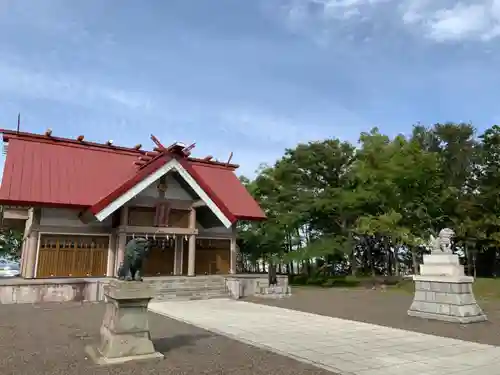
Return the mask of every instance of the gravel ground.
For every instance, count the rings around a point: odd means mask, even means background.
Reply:
[[[292,359],[250,346],[159,315],[151,313],[149,318],[152,337],[157,350],[165,354],[165,359],[130,363],[112,366],[97,366],[85,358],[84,345],[98,341],[99,328],[104,312],[103,304],[64,303],[66,304],[20,305],[0,305],[0,375],[78,375],[97,374],[144,375],[148,374],[219,375],[231,374],[238,375],[333,375],[332,373],[296,361]]]
[[[386,291],[366,289],[341,289],[335,288],[327,289],[305,287],[300,288],[292,288],[292,297],[285,299],[266,299],[248,298],[247,301],[345,319],[369,323],[412,331],[492,345],[500,346],[500,300],[484,301],[479,303],[489,320],[488,322],[477,323],[465,325],[422,319],[408,316],[407,311],[412,302],[413,296],[401,291]]]

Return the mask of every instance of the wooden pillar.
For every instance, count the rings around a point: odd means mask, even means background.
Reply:
[[[183,269],[183,259],[184,241],[184,237],[178,234],[175,238],[175,242],[174,263],[174,275],[182,275]]]
[[[236,236],[237,232],[236,228],[236,224],[235,223],[232,227],[232,234],[230,240],[230,266],[229,273],[232,274],[236,274],[237,268],[237,250]]]
[[[188,276],[195,276],[195,272],[196,240],[196,235],[189,235],[188,252]],[[194,207],[190,210],[189,221],[189,229],[196,229],[196,211]]]
[[[196,236],[192,234],[189,238],[188,249],[188,276],[195,276],[195,263],[196,243]]]
[[[119,231],[117,236],[116,257],[114,268],[114,274],[116,277],[118,273],[118,269],[123,262],[127,238],[126,237],[126,233]],[[125,206],[120,209],[120,226],[128,226],[128,207]]]
[[[32,230],[29,235],[27,239],[28,239],[26,257],[26,261],[25,274],[22,276],[25,278],[31,279],[35,277],[35,271],[36,261],[38,246],[38,238],[39,232]]]
[[[123,262],[124,260],[124,256],[126,244],[126,233],[119,233],[117,237],[116,258],[114,270],[114,275],[118,277],[118,269]]]
[[[23,238],[21,255],[20,266],[20,271],[21,275],[24,275],[25,273],[26,264],[27,250],[27,244],[28,240],[27,238]]]
[[[107,269],[106,274],[109,278],[110,277],[116,276],[116,270],[117,270],[115,265],[116,257],[117,242],[116,240],[117,236],[114,232],[110,237],[108,250],[107,265]]]
[[[35,268],[38,248],[38,241],[39,233],[38,228],[40,224],[41,214],[41,208],[32,208],[30,211],[30,217],[27,221],[25,231],[25,242],[23,267],[23,271],[22,276],[30,279],[35,277],[36,272]]]
[[[22,251],[21,256],[20,272],[23,277],[25,276],[26,271],[26,267],[28,255],[28,251],[29,235],[32,226],[34,213],[34,209],[30,208],[28,212],[29,214],[28,218],[25,223],[25,227],[23,235]]]

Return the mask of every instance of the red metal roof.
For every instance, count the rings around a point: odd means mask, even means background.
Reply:
[[[135,181],[152,173],[163,164],[156,163],[139,171],[134,163],[143,152],[137,150],[32,134],[1,131],[4,135],[4,140],[9,142],[0,192],[0,204],[21,205],[36,205],[89,208],[112,198],[121,192],[128,182]],[[259,206],[234,174],[235,165],[226,166],[221,163],[190,158],[179,161],[231,222],[237,219],[257,220],[265,219],[265,215]]]
[[[240,220],[265,217],[263,211],[234,173],[227,173],[226,169],[216,166],[205,165],[196,163],[192,163],[190,173],[195,179],[203,181],[211,190],[216,197],[225,197],[220,204],[225,205],[232,214]],[[214,202],[220,207],[220,205],[215,201]]]

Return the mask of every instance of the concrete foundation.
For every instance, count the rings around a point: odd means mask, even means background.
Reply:
[[[271,293],[273,298],[290,295],[292,290],[288,284],[288,276],[278,275],[278,287],[266,292],[268,279],[266,274],[237,274],[235,275],[214,275],[189,277],[183,276],[145,277],[143,283],[148,285],[154,292],[154,300],[173,300],[196,299],[229,298],[238,299],[253,296],[265,297]],[[15,278],[11,279],[0,280],[0,304],[62,302],[77,301],[86,302],[99,302],[104,300],[104,287],[115,278],[72,278],[32,279]]]
[[[86,353],[98,364],[113,364],[146,359],[163,358],[163,354],[156,352],[150,334],[147,314],[149,301],[153,298],[154,292],[149,285],[141,282],[136,282],[113,280],[104,288],[106,303],[106,310],[100,331],[101,337],[100,343],[85,347]]]
[[[258,275],[252,274],[239,274],[226,277],[226,286],[228,294],[232,299],[237,299],[254,296],[266,298],[283,298],[291,295],[291,288],[288,284],[288,277],[284,275],[277,275],[277,279],[278,285],[274,287],[269,287],[269,283],[267,274]]]
[[[289,297],[291,296],[291,291],[290,287],[286,286],[281,286],[277,285],[279,286],[264,287],[260,287],[257,296],[263,298],[272,298],[277,299]]]
[[[433,254],[424,256],[424,263],[421,267],[421,275],[414,276],[415,286],[415,293],[413,302],[408,312],[409,316],[453,322],[465,324],[469,323],[486,321],[487,317],[477,303],[473,293],[472,286],[474,281],[473,277],[464,276],[463,267],[459,263],[458,255],[443,253],[445,254]]]
[[[36,303],[57,302],[95,302],[102,301],[104,297],[104,292],[103,287],[108,283],[110,279],[102,278],[95,278],[91,279],[81,278],[53,279],[31,279],[14,278],[10,279],[0,280],[0,304]]]

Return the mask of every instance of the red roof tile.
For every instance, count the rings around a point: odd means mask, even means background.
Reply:
[[[195,175],[209,187],[215,196],[224,198],[220,204],[214,201],[221,209],[220,205],[224,205],[231,214],[240,219],[265,218],[263,211],[234,173],[227,173],[227,169],[215,166],[193,163],[191,173],[196,180]]]
[[[81,144],[77,141],[23,133],[19,134],[9,131],[3,131],[5,141],[9,142],[0,192],[0,204],[61,206],[89,208],[119,190],[127,181],[134,180],[146,171],[153,172],[150,167],[139,171],[134,163],[144,151],[86,143]],[[230,220],[237,219],[259,220],[265,218],[263,211],[234,174],[235,165],[224,166],[220,163],[209,162],[196,159],[183,159],[182,164],[213,201]]]

